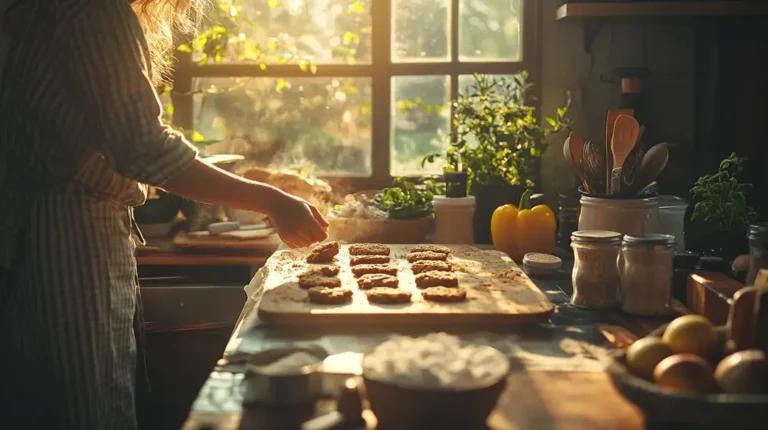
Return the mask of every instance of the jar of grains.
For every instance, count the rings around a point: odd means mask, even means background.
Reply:
[[[621,242],[621,234],[617,232],[597,230],[584,230],[574,232],[571,237],[571,246],[574,252],[574,266],[572,274],[573,293],[571,303],[576,306],[594,309],[609,309],[615,307],[619,302],[619,290],[621,281],[617,263]]]
[[[622,311],[633,314],[651,316],[669,314],[672,310],[671,302],[674,265],[675,237],[670,235],[629,236],[623,238],[619,268],[621,276]]]

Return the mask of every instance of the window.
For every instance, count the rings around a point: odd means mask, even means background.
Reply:
[[[412,176],[439,172],[439,165],[420,166],[424,155],[447,148],[450,123],[450,103],[473,73],[508,75],[527,69],[535,83],[537,76],[536,23],[538,0],[219,0],[204,25],[206,32],[179,55],[174,77],[172,123],[187,130],[195,130],[195,136],[227,150],[245,155],[253,163],[276,168],[310,164],[319,177],[341,177],[359,186],[378,187],[388,184],[394,176]]]

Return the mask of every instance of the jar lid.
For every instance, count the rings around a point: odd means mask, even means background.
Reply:
[[[619,242],[622,236],[621,233],[604,230],[580,230],[572,233],[571,237],[572,241],[583,243],[588,242],[606,243]]]
[[[558,257],[550,254],[538,253],[533,252],[525,254],[523,261],[524,265],[540,269],[552,270],[556,270],[560,268],[562,264],[562,260]]]
[[[768,233],[768,222],[762,222],[760,223],[754,223],[749,226],[748,234],[748,238],[758,240],[765,237]]]
[[[456,207],[474,207],[476,203],[474,196],[457,197],[435,196],[433,198],[433,203],[436,208],[438,206],[445,207],[451,206]]]
[[[638,236],[624,235],[623,243],[627,244],[638,245],[674,245],[676,241],[674,236],[670,235],[660,234],[650,234],[652,235]]]

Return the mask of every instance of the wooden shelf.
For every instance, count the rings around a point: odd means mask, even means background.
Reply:
[[[756,0],[731,0],[729,1],[679,1],[657,2],[627,2],[623,3],[611,2],[595,2],[571,3],[563,5],[557,9],[556,20],[562,20],[580,18],[640,17],[684,17],[727,16],[754,16],[759,15],[768,16],[768,1]]]

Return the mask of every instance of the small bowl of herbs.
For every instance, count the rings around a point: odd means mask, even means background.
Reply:
[[[433,215],[433,196],[442,192],[432,180],[413,181],[406,178],[396,178],[392,187],[385,188],[370,195],[366,194],[348,195],[343,203],[335,206],[329,215],[329,235],[331,239],[349,242],[371,242],[393,244],[423,243],[432,229]]]

